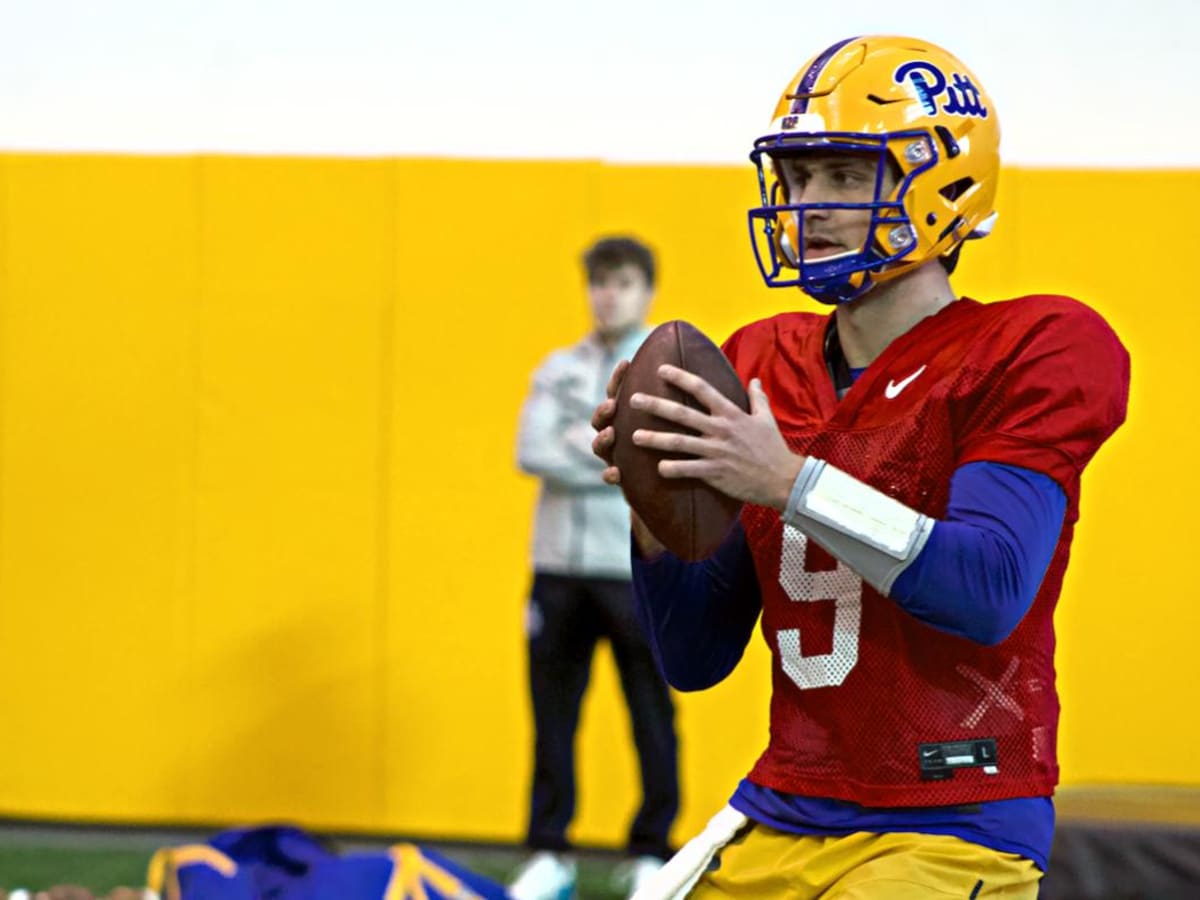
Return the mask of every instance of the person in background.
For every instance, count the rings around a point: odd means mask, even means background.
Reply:
[[[581,706],[598,641],[608,639],[620,675],[641,770],[642,801],[629,827],[626,849],[629,860],[617,876],[635,891],[669,854],[668,835],[679,806],[677,747],[673,701],[633,610],[629,545],[629,511],[619,489],[602,481],[603,463],[592,454],[590,417],[616,361],[632,356],[647,334],[646,318],[655,290],[655,259],[649,247],[631,237],[598,239],[583,255],[593,328],[581,341],[552,353],[535,372],[520,418],[518,458],[520,469],[540,480],[533,541],[533,580],[526,616],[530,690],[535,730],[532,780],[526,846],[533,852],[509,886],[513,900],[563,900],[573,894],[577,871],[566,833],[576,807],[574,748]]]
[[[1099,313],[1071,297],[1035,294],[985,304],[956,293],[949,282],[964,241],[990,233],[1000,167],[998,111],[972,71],[944,49],[916,38],[873,36],[840,40],[805,63],[782,93],[769,130],[754,144],[762,204],[749,212],[759,265],[770,287],[798,287],[833,312],[787,312],[738,329],[722,348],[750,391],[747,414],[694,374],[665,365],[659,374],[696,401],[698,408],[638,392],[630,405],[690,430],[691,435],[643,429],[631,435],[636,445],[681,455],[658,464],[664,478],[695,477],[747,504],[725,543],[707,560],[688,564],[672,556],[634,515],[636,606],[669,681],[680,690],[701,690],[720,682],[737,665],[759,619],[773,658],[769,741],[726,807],[655,876],[637,900],[681,897],[816,900],[927,900],[931,898],[1034,900],[1051,848],[1058,769],[1054,618],[1079,513],[1081,475],[1092,457],[1124,421],[1129,393],[1130,356]],[[618,365],[594,417],[596,452],[610,463],[603,477],[618,484],[621,472],[612,464],[614,398],[626,366]]]

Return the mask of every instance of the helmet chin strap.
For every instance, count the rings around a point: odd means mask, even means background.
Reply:
[[[802,283],[802,289],[811,297],[821,303],[836,306],[857,300],[870,290],[874,285],[869,273],[863,271],[863,281],[859,286],[855,287],[850,284],[850,275],[835,281],[830,288],[822,290],[817,284],[809,283]]]

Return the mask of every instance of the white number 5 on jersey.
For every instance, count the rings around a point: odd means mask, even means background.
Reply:
[[[801,531],[784,524],[780,570],[780,582],[789,599],[795,602],[835,602],[835,615],[831,653],[804,655],[800,629],[785,629],[777,632],[777,641],[783,670],[799,688],[804,689],[840,685],[857,663],[861,622],[863,582],[860,577],[839,560],[834,571],[806,572],[805,561],[808,539]]]

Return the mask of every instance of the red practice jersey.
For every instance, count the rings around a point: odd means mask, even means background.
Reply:
[[[1032,469],[1053,478],[1067,495],[1067,510],[1059,543],[1032,607],[1013,633],[997,646],[984,646],[921,623],[767,508],[747,505],[742,517],[762,591],[762,631],[774,657],[769,744],[750,774],[750,781],[782,792],[841,799],[869,806],[950,805],[1052,793],[1058,778],[1056,739],[1059,708],[1055,685],[1053,618],[1078,514],[1080,474],[1097,449],[1124,419],[1129,385],[1129,355],[1102,317],[1072,298],[1031,296],[989,304],[959,299],[892,342],[839,401],[823,353],[829,316],[804,313],[785,314],[745,326],[723,348],[744,382],[760,378],[784,437],[795,452],[820,458],[932,518],[945,515],[952,472],[968,462],[989,461]],[[956,768],[948,778],[922,777],[921,745],[992,741],[993,765]]]

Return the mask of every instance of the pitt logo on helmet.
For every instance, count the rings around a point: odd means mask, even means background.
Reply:
[[[948,85],[947,78],[939,68],[926,61],[911,61],[899,67],[894,74],[894,81],[899,84],[910,82],[927,115],[934,116],[939,112],[937,98],[944,93],[948,95],[940,110],[946,114],[972,116],[987,118],[989,114],[988,109],[982,104],[980,92],[968,76],[960,73],[953,73],[953,86]]]

